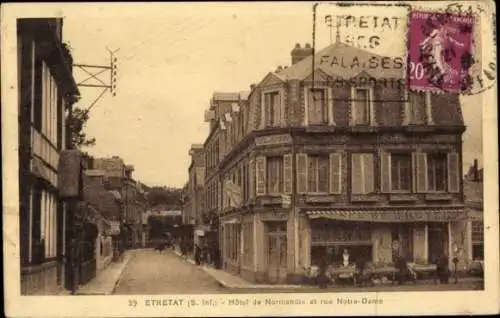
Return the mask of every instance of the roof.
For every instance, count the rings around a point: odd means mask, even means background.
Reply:
[[[212,99],[215,101],[215,100],[220,101],[234,101],[239,100],[240,96],[240,93],[230,92],[214,92],[213,95]]]
[[[240,99],[243,100],[248,100],[249,94],[250,96],[250,91],[241,91],[239,94]]]
[[[374,78],[404,78],[404,69],[402,63],[400,68],[393,67],[381,68],[381,60],[385,57],[362,49],[350,46],[341,42],[337,42],[319,51],[315,56],[315,64],[316,70],[320,69],[330,76],[341,76],[344,78],[352,78],[364,71]],[[287,68],[282,69],[278,74],[272,73],[285,80],[290,79],[297,79],[302,80],[307,77],[312,73],[312,54],[306,58]],[[368,68],[370,59],[378,60],[378,67],[372,68]],[[388,66],[394,66],[392,62]],[[355,62],[356,57],[359,63]],[[392,60],[394,58],[386,57]]]

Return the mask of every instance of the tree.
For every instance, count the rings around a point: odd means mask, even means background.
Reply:
[[[88,112],[85,110],[77,107],[73,107],[72,114],[68,120],[68,127],[71,132],[71,140],[73,145],[77,148],[93,146],[95,145],[96,139],[94,138],[89,138],[84,131],[85,126],[89,118]]]

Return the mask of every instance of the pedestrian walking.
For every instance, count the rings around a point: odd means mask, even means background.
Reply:
[[[201,257],[200,253],[201,254],[200,248],[196,243],[194,247],[194,252],[195,264],[199,266],[200,264],[201,266]]]

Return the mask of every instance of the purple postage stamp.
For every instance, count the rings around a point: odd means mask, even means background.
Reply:
[[[470,89],[472,82],[469,70],[474,62],[472,51],[473,45],[472,40],[474,20],[473,16],[463,16],[447,13],[415,11],[411,13],[408,47],[408,82],[410,90],[458,92],[466,92]]]

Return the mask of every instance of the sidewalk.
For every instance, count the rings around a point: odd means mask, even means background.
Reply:
[[[242,278],[222,270],[217,269],[211,266],[203,265],[201,267],[203,271],[214,278],[222,286],[226,288],[239,289],[290,289],[305,288],[309,286],[296,285],[280,284],[255,284],[247,281]],[[174,253],[180,257],[183,257],[179,251],[175,250],[174,249]],[[185,260],[192,264],[196,264],[193,260],[189,258]]]
[[[242,278],[225,271],[216,269],[213,266],[201,265],[202,270],[219,282],[220,285],[226,288],[237,289],[310,289],[316,287],[316,285],[303,285],[281,284],[255,284],[245,280]],[[469,283],[480,282],[481,278],[471,277],[462,277],[458,279],[458,283]],[[436,285],[432,279],[427,280],[422,280],[415,283],[415,285]],[[189,258],[184,258],[188,263],[195,264],[193,260]],[[174,250],[174,253],[180,257],[183,257],[179,251]],[[454,278],[450,277],[450,285],[453,285]]]
[[[112,262],[93,279],[88,283],[78,288],[75,295],[109,295],[113,293],[127,264],[133,256],[135,254],[129,251],[125,251],[123,257],[123,261]]]

